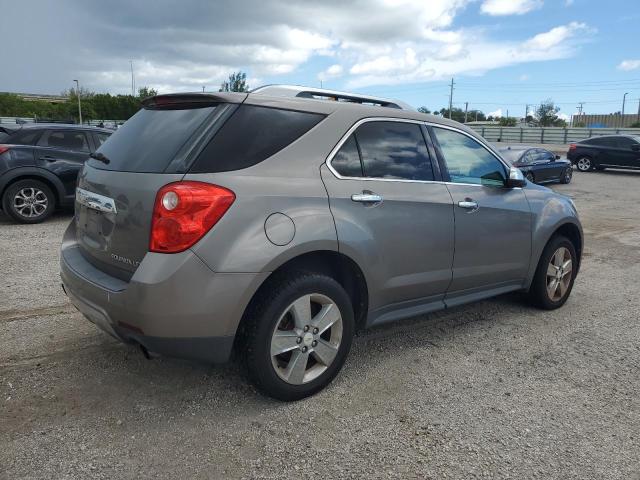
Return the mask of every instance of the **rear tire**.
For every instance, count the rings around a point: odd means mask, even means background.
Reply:
[[[297,272],[276,279],[253,300],[244,317],[240,332],[239,352],[244,358],[250,380],[261,391],[267,395],[283,401],[294,401],[310,396],[323,389],[333,380],[344,364],[350,349],[355,329],[353,310],[349,296],[339,283],[332,278],[321,274],[306,272]]]
[[[561,307],[567,300],[572,290],[578,266],[576,253],[574,245],[564,236],[556,235],[548,242],[540,258],[529,293],[529,297],[533,304],[542,309],[551,310]]]
[[[593,168],[593,163],[590,157],[589,157],[583,156],[585,157],[580,157],[576,162],[576,166],[579,171],[583,172],[587,172],[592,170]]]
[[[55,209],[55,196],[49,187],[43,182],[33,179],[26,179],[17,181],[7,187],[2,198],[2,206],[5,213],[18,222],[22,223],[31,224],[40,223],[52,215]]]

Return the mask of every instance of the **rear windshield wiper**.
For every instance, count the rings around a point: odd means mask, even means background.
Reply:
[[[90,158],[92,158],[104,163],[105,164],[109,164],[110,162],[110,160],[103,154],[99,152],[95,152],[97,153],[90,153]]]

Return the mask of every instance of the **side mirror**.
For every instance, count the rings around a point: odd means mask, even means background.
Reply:
[[[558,160],[561,158],[560,155],[555,155],[555,159]]]
[[[506,188],[512,188],[523,187],[527,184],[524,176],[521,170],[512,166],[509,170],[509,176],[505,184]]]

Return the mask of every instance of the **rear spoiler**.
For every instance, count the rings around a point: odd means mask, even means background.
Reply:
[[[147,109],[168,109],[181,107],[186,108],[196,108],[214,105],[220,103],[233,103],[238,104],[243,102],[247,97],[247,93],[223,92],[217,93],[183,93],[156,95],[145,99],[141,102],[143,107]]]

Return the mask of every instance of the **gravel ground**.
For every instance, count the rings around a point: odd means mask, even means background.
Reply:
[[[640,221],[636,207],[640,200],[640,173],[609,172],[575,175],[573,184],[552,187],[575,198],[584,223],[586,238],[585,262],[566,307],[551,313],[529,307],[515,294],[361,333],[339,378],[326,390],[310,399],[289,404],[272,401],[253,391],[234,365],[209,366],[168,359],[145,360],[136,349],[119,344],[84,320],[68,303],[58,284],[58,243],[71,215],[61,214],[42,225],[23,226],[0,220],[0,478],[363,478],[640,478],[640,311],[638,299],[640,272]]]

